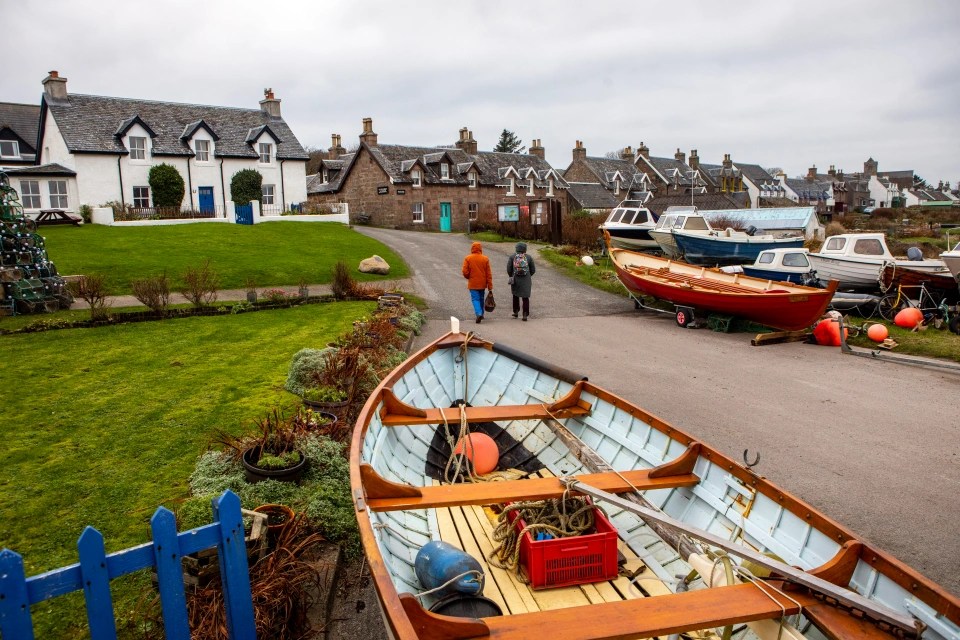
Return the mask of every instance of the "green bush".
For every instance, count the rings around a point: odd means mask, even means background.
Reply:
[[[234,174],[231,179],[231,198],[235,204],[245,205],[254,200],[260,201],[262,197],[262,175],[257,171],[253,169],[243,169]]]
[[[289,367],[287,380],[284,386],[286,390],[296,395],[302,396],[306,388],[313,386],[317,374],[326,368],[326,354],[330,352],[331,348],[322,349],[304,348],[294,354]]]
[[[183,178],[175,167],[165,163],[151,167],[148,176],[148,182],[150,186],[155,207],[180,207],[183,201],[185,192],[185,184]]]
[[[79,207],[79,213],[85,224],[86,223],[91,223],[93,210],[91,206],[87,204],[84,204]]]

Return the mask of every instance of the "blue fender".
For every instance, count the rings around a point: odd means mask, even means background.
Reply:
[[[464,576],[434,594],[438,597],[459,593],[477,595],[483,592],[484,580],[481,566],[477,560],[457,547],[442,541],[431,541],[422,547],[417,554],[415,561],[415,572],[422,586],[427,590],[437,588],[459,575],[469,571],[477,571],[480,575],[474,574]]]

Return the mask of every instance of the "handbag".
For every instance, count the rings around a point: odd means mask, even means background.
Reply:
[[[507,284],[512,286],[514,283],[514,276],[510,276],[507,280]]]
[[[487,295],[485,299],[484,307],[485,311],[490,312],[494,311],[496,304],[492,291],[488,291]]]

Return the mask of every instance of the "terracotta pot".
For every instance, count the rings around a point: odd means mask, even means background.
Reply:
[[[267,514],[267,535],[268,545],[272,547],[274,545],[277,538],[293,521],[295,517],[294,511],[289,506],[278,504],[264,504],[254,508],[255,512]]]

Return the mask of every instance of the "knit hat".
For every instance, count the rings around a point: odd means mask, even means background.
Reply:
[[[527,247],[526,243],[522,242],[518,242],[515,246],[515,251],[518,253],[525,253],[527,249]]]

